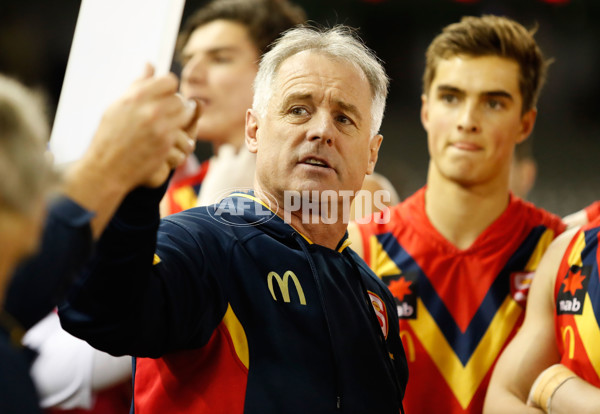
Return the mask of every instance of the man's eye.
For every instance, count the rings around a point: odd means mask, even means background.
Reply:
[[[500,100],[492,99],[488,101],[488,106],[492,109],[501,109],[505,106],[503,104]]]
[[[344,115],[341,115],[337,116],[336,120],[341,123],[347,125],[352,125],[353,123],[353,121],[348,117]]]
[[[439,98],[444,102],[449,103],[453,103],[457,102],[458,98],[457,99],[456,95],[450,94],[444,94]]]
[[[217,63],[229,63],[233,61],[233,59],[231,56],[225,55],[216,55],[213,57],[213,61]]]
[[[301,107],[293,107],[290,111],[291,114],[296,115],[306,115],[308,112],[305,108]]]

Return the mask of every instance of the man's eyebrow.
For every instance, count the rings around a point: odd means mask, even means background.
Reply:
[[[512,101],[514,101],[514,99],[512,95],[506,91],[502,90],[491,90],[493,91],[488,91],[483,93],[483,95],[490,97],[501,97],[506,98]]]
[[[282,108],[286,108],[291,102],[300,101],[309,101],[313,99],[313,97],[311,93],[296,92],[286,96],[282,103]],[[344,111],[350,113],[359,121],[363,120],[360,112],[355,105],[338,100],[334,103]]]
[[[216,47],[213,47],[206,50],[203,52],[209,55],[216,55],[223,52],[234,52],[240,49],[236,46],[220,46]],[[190,57],[194,55],[194,54],[198,52],[197,50],[185,50],[185,48],[182,52],[182,57]]]
[[[342,101],[336,101],[335,103],[344,111],[349,113],[356,117],[357,121],[361,121],[362,119],[360,112],[356,106]]]
[[[499,97],[506,98],[514,102],[513,96],[508,92],[504,90],[491,90],[489,91],[483,91],[480,95],[488,97]],[[461,95],[466,93],[465,91],[459,88],[454,86],[441,84],[437,88],[438,92],[448,92],[457,94],[461,94]]]
[[[440,92],[449,92],[459,94],[463,94],[466,92],[465,91],[457,87],[449,85],[441,84],[437,86],[437,91]]]
[[[288,106],[291,102],[312,100],[312,94],[309,93],[297,92],[286,96],[281,105],[284,108]]]

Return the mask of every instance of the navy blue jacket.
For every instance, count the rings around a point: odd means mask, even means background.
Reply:
[[[18,266],[8,286],[3,306],[0,310],[0,413],[9,414],[42,413],[35,388],[29,373],[31,363],[36,356],[34,352],[20,345],[22,334],[54,309],[74,277],[89,257],[92,249],[92,236],[89,223],[93,215],[68,198],[61,196],[51,202],[39,249],[36,254]]]
[[[245,413],[399,413],[408,375],[405,356],[399,336],[395,302],[386,287],[342,240],[336,250],[313,244],[248,194],[235,195],[214,206],[195,208],[163,219],[159,229],[158,204],[161,191],[138,189],[127,198],[101,238],[90,268],[59,312],[65,329],[100,349],[116,355],[126,354],[142,357],[158,357],[178,350],[199,348],[206,344],[230,306],[244,330],[249,351],[249,365],[244,409]]]

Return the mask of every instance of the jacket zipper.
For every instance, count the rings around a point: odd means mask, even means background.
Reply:
[[[324,298],[323,289],[321,285],[315,265],[303,241],[298,239],[299,235],[295,232],[291,235],[300,246],[308,261],[317,289],[320,303],[323,311],[328,333],[331,352],[333,357],[336,400],[336,410],[341,411],[342,404],[341,385],[339,377],[339,373],[340,361],[334,346],[332,331],[326,304]]]

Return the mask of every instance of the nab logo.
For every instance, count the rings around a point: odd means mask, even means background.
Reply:
[[[289,270],[284,273],[283,278],[277,273],[273,271],[269,272],[267,277],[268,287],[271,294],[274,300],[278,301],[274,288],[273,280],[275,280],[279,289],[282,298],[285,303],[291,303],[289,288],[289,280],[291,279],[294,283],[295,289],[297,293],[298,298],[301,305],[306,305],[306,301],[304,293],[300,283],[296,275],[291,271]]]
[[[388,286],[395,299],[397,307],[397,311],[399,319],[416,319],[417,315],[416,307],[417,303],[417,287],[418,273],[414,272],[408,272],[397,275],[381,277],[382,279]]]
[[[574,265],[575,266],[571,266],[564,278],[559,290],[556,301],[556,305],[557,315],[566,314],[581,315],[583,311],[583,305],[588,288],[589,276],[590,276],[592,267],[588,266],[579,267]]]

